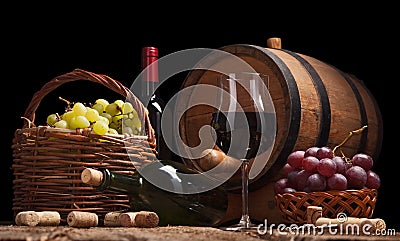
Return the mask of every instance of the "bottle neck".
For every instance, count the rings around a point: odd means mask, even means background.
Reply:
[[[158,48],[154,47],[144,47],[142,50],[142,66],[141,66],[143,71],[142,78],[142,95],[147,96],[153,96],[154,93],[157,88],[159,83],[158,64]]]
[[[110,170],[108,169],[99,169],[103,174],[103,181],[101,185],[96,187],[97,189],[102,190],[100,191],[106,190],[125,193],[133,193],[137,192],[137,190],[141,185],[141,178],[127,175],[119,174],[114,172],[110,172]]]

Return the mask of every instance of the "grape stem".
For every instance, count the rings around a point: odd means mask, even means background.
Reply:
[[[67,105],[66,110],[67,111],[71,110],[71,106],[73,103],[61,97],[59,97],[59,99],[65,102],[66,102]]]
[[[363,133],[361,132],[367,128],[367,125],[364,126],[356,130],[352,131],[349,132],[349,134],[341,143],[334,147],[333,151],[333,155],[336,156],[336,150],[345,144],[353,135],[357,135]],[[342,153],[342,158],[343,158],[347,161],[345,162],[350,162],[350,158],[346,157],[342,150],[340,148],[341,155]]]

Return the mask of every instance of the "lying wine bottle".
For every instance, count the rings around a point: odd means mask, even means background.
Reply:
[[[101,191],[107,190],[119,193],[124,193],[128,195],[130,199],[130,204],[132,211],[142,211],[144,210],[156,212],[159,217],[159,226],[172,225],[203,226],[217,226],[222,221],[226,214],[228,206],[228,194],[223,188],[217,187],[207,191],[195,193],[195,190],[200,188],[188,181],[179,173],[190,173],[194,170],[190,170],[180,163],[176,163],[172,161],[157,161],[149,164],[141,170],[141,173],[157,172],[157,179],[165,184],[170,185],[171,189],[190,190],[195,194],[180,194],[164,190],[154,185],[148,181],[141,175],[133,176],[111,172],[109,169],[103,168],[96,169],[88,168],[82,171],[81,178],[82,182],[92,186]],[[177,166],[181,166],[177,173]],[[205,184],[207,181],[205,177]]]

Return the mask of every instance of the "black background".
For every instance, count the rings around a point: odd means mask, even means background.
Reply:
[[[287,6],[271,7],[264,9],[259,5],[244,4],[231,10],[218,9],[213,5],[203,5],[172,12],[173,6],[158,8],[163,14],[155,11],[154,5],[130,7],[125,6],[115,7],[107,6],[97,9],[92,6],[85,8],[81,5],[55,6],[16,6],[2,9],[10,14],[2,19],[2,47],[1,98],[0,159],[0,188],[1,192],[0,221],[12,221],[12,154],[11,145],[15,129],[22,127],[23,122],[21,118],[34,93],[55,76],[80,68],[99,73],[106,74],[129,87],[140,72],[140,51],[143,46],[157,46],[162,56],[178,51],[191,48],[218,48],[231,44],[252,44],[265,47],[267,38],[279,36],[282,40],[282,48],[310,56],[328,63],[363,80],[378,102],[383,117],[384,127],[384,137],[381,154],[374,167],[382,180],[374,216],[385,219],[389,227],[400,230],[400,209],[398,204],[399,160],[398,149],[398,128],[396,117],[398,110],[398,91],[394,85],[398,80],[396,25],[390,11],[391,7],[364,6],[351,9],[346,5],[329,5],[309,11]],[[60,110],[65,105],[53,99],[60,95],[71,100],[93,100],[97,95],[113,99],[113,91],[108,92],[100,86],[75,82],[60,88],[42,102],[38,110],[36,123],[41,123],[49,112]],[[179,89],[185,76],[178,76],[166,81],[162,87],[162,97],[167,99]]]

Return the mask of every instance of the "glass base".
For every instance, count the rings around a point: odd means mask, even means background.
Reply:
[[[259,225],[253,223],[249,221],[241,220],[238,224],[232,225],[231,226],[219,227],[219,229],[226,231],[238,231],[238,232],[242,231],[246,231],[257,230],[257,229]]]

